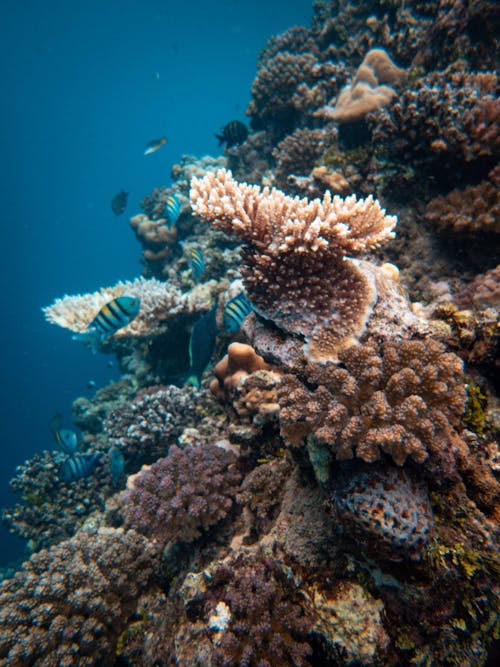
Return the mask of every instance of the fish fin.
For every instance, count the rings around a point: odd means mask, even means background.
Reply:
[[[196,375],[192,374],[187,377],[187,378],[185,382],[185,385],[189,384],[190,385],[196,387],[194,388],[199,388],[200,386],[200,380]]]
[[[49,422],[49,428],[53,435],[55,436],[55,434],[59,431],[62,426],[62,415],[61,413],[57,413],[57,414],[53,416]]]
[[[225,137],[222,135],[215,133],[214,134],[214,135],[218,141],[220,147],[225,141]]]
[[[87,332],[77,333],[72,336],[72,340],[83,342],[83,344],[91,349],[93,354],[97,353],[99,346],[100,342],[106,337],[99,334],[98,330],[92,330]]]

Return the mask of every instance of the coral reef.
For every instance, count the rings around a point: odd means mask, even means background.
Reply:
[[[353,196],[343,200],[326,193],[323,200],[292,199],[277,190],[263,189],[234,181],[230,172],[221,169],[216,175],[208,174],[202,179],[193,179],[190,197],[194,212],[213,223],[216,228],[236,235],[245,242],[243,276],[250,300],[258,311],[286,331],[306,337],[309,357],[318,360],[334,357],[338,349],[359,337],[363,331],[376,299],[376,290],[371,276],[360,268],[360,264],[346,259],[346,255],[363,253],[392,237],[396,219],[386,213],[372,197],[359,201]],[[328,316],[333,311],[337,313],[335,320]]]
[[[120,529],[103,528],[95,531],[82,531],[72,539],[33,555],[16,575],[0,585],[0,661],[6,665],[33,665],[39,667],[79,667],[112,664],[117,639],[129,616],[135,611],[138,595],[149,587],[156,568],[154,551],[144,538],[131,531],[124,532]]]
[[[318,386],[313,391],[292,375],[285,375],[278,390],[281,432],[286,442],[293,446],[300,446],[306,436],[312,433],[318,442],[325,443],[336,458],[341,460],[356,457],[366,462],[377,461],[383,453],[387,454],[399,465],[403,465],[408,457],[421,464],[430,456],[436,458],[442,473],[450,474],[455,466],[454,458],[464,446],[456,432],[465,404],[465,389],[462,383],[462,362],[455,354],[447,353],[444,345],[432,339],[421,340],[402,340],[398,342],[370,343],[350,347],[339,353],[340,367],[328,365],[314,369],[308,379]]]
[[[177,239],[177,228],[174,226],[170,227],[165,218],[151,219],[143,214],[138,214],[130,219],[130,224],[143,248],[143,257],[146,262],[159,262],[171,256]]]
[[[456,304],[461,307],[468,307],[473,306],[477,308],[486,307],[500,307],[500,264],[483,274],[478,275],[463,289],[459,293],[454,294],[453,299]]]
[[[128,524],[162,544],[179,541],[192,541],[201,535],[203,531],[225,518],[231,510],[240,475],[235,466],[235,456],[232,452],[212,444],[205,444],[198,446],[188,446],[182,449],[173,444],[170,448],[167,457],[160,459],[134,477],[131,488],[125,494],[125,511]]]
[[[426,220],[451,233],[477,236],[478,233],[489,234],[500,234],[500,197],[499,193],[500,179],[500,167],[496,167],[489,175],[488,179],[475,186],[468,186],[465,190],[453,189],[446,197],[440,196],[433,199],[428,203],[425,214]]]

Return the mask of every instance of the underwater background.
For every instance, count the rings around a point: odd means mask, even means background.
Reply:
[[[500,634],[500,163],[500,5],[490,0],[315,0],[305,3],[192,3],[180,8],[157,2],[28,4],[4,9],[2,48],[4,205],[3,439],[0,490],[0,667],[276,667],[331,667],[339,665],[478,667],[497,665]]]
[[[2,8],[1,70],[3,86],[0,133],[3,161],[3,226],[9,241],[0,267],[5,288],[1,354],[6,382],[2,383],[2,455],[0,483],[0,507],[13,503],[8,485],[16,466],[34,453],[53,446],[48,424],[54,413],[62,412],[71,426],[71,404],[76,396],[88,393],[87,384],[92,379],[98,388],[120,375],[116,367],[108,368],[106,357],[92,354],[43,320],[41,308],[61,293],[89,292],[118,278],[135,278],[141,270],[136,241],[125,216],[117,219],[109,207],[112,196],[122,188],[129,192],[129,211],[138,212],[141,198],[159,184],[169,184],[171,167],[182,154],[220,154],[215,134],[233,116],[244,120],[258,52],[270,36],[309,21],[312,10],[308,0],[243,3],[230,1],[175,3],[161,1],[75,2],[29,0],[20,6],[8,2]],[[2,548],[0,558],[3,565],[22,552],[22,545],[1,525]],[[162,152],[147,158],[142,155],[144,145],[154,136],[165,134],[169,140]]]

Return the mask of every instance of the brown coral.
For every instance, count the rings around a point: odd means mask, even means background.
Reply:
[[[403,340],[399,343],[387,341],[379,346],[374,342],[350,347],[339,353],[340,367],[328,365],[314,369],[309,379],[317,384],[317,389],[311,391],[295,377],[288,375],[284,377],[279,393],[281,432],[287,444],[297,446],[303,442],[304,437],[312,433],[318,442],[327,444],[337,459],[349,459],[355,456],[367,462],[372,462],[380,458],[383,451],[401,466],[408,457],[421,464],[430,455],[449,468],[445,472],[452,473],[455,466],[455,447],[463,446],[455,430],[459,425],[466,398],[464,385],[461,380],[462,362],[456,355],[446,352],[445,346],[435,340]]]
[[[12,579],[6,580],[0,587],[0,663],[11,666],[30,665],[36,667],[92,667],[96,665],[112,664],[117,639],[127,620],[136,610],[138,596],[145,590],[152,578],[155,568],[154,551],[146,539],[132,531],[124,532],[120,529],[103,528],[93,532],[82,531],[73,538],[47,550],[35,554]]]
[[[242,379],[252,373],[258,370],[267,370],[271,367],[259,356],[251,346],[243,343],[233,342],[228,347],[228,352],[220,362],[215,366],[214,371],[216,378],[210,383],[210,389],[219,399],[223,399],[225,395],[235,389]]]
[[[378,246],[394,235],[395,217],[386,215],[379,203],[371,197],[360,201],[354,196],[342,199],[327,192],[322,200],[293,199],[278,191],[236,182],[229,171],[221,170],[215,175],[209,173],[202,179],[193,179],[190,197],[194,213],[213,222],[215,227],[238,236],[246,243],[243,253],[244,263],[242,271],[248,294],[257,311],[286,331],[306,337],[308,357],[318,360],[333,358],[338,349],[359,338],[376,301],[374,273],[364,264],[348,259],[344,255],[361,253]]]
[[[463,190],[455,189],[445,196],[439,196],[431,200],[427,206],[425,214],[426,219],[440,228],[458,234],[474,235],[479,232],[500,234],[500,167],[498,166],[489,173],[489,179],[483,181],[477,185],[467,187]]]

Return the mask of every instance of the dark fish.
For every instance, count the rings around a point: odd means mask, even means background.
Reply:
[[[121,451],[115,447],[111,448],[110,462],[109,467],[112,479],[113,485],[117,486],[123,474],[125,466],[125,460],[123,455]]]
[[[121,215],[125,210],[127,205],[127,201],[128,193],[122,190],[112,198],[111,204],[111,208],[115,215]]]
[[[252,305],[246,296],[244,292],[240,292],[237,296],[231,299],[226,305],[224,309],[223,318],[224,328],[227,333],[234,333],[239,330],[242,322],[245,318],[253,309]]]
[[[167,221],[167,225],[169,229],[173,227],[176,223],[180,215],[181,205],[178,197],[175,193],[167,196],[164,209],[164,215]]]
[[[217,310],[217,303],[212,309],[201,317],[195,324],[192,330],[189,343],[189,350],[190,366],[186,383],[199,388],[201,381],[201,376],[207,367],[214,352],[217,332],[216,314]]]
[[[94,388],[96,385],[95,381],[93,380],[89,380],[87,384],[87,387],[90,389]]]
[[[79,446],[77,434],[71,430],[62,428],[62,414],[58,414],[53,417],[49,423],[49,427],[60,450],[69,455],[73,455],[77,451]]]
[[[219,146],[225,143],[227,148],[243,143],[248,138],[248,129],[243,123],[237,120],[233,120],[228,123],[221,129],[220,134],[215,134],[215,135],[219,142]]]
[[[192,272],[192,276],[196,283],[200,279],[204,271],[205,267],[203,255],[202,251],[199,247],[195,247],[190,249],[190,264]]]
[[[121,296],[110,301],[102,307],[96,316],[88,326],[88,331],[74,335],[72,340],[81,340],[90,346],[94,353],[97,351],[99,343],[119,330],[133,321],[139,312],[140,306],[140,301],[139,297]]]
[[[160,137],[162,138],[152,140],[146,145],[144,151],[143,155],[148,155],[153,153],[160,149],[164,145],[168,142],[166,137]]]
[[[77,454],[68,458],[60,465],[59,476],[62,481],[69,483],[87,477],[93,473],[97,463],[101,456],[101,452],[92,452],[94,453]]]

